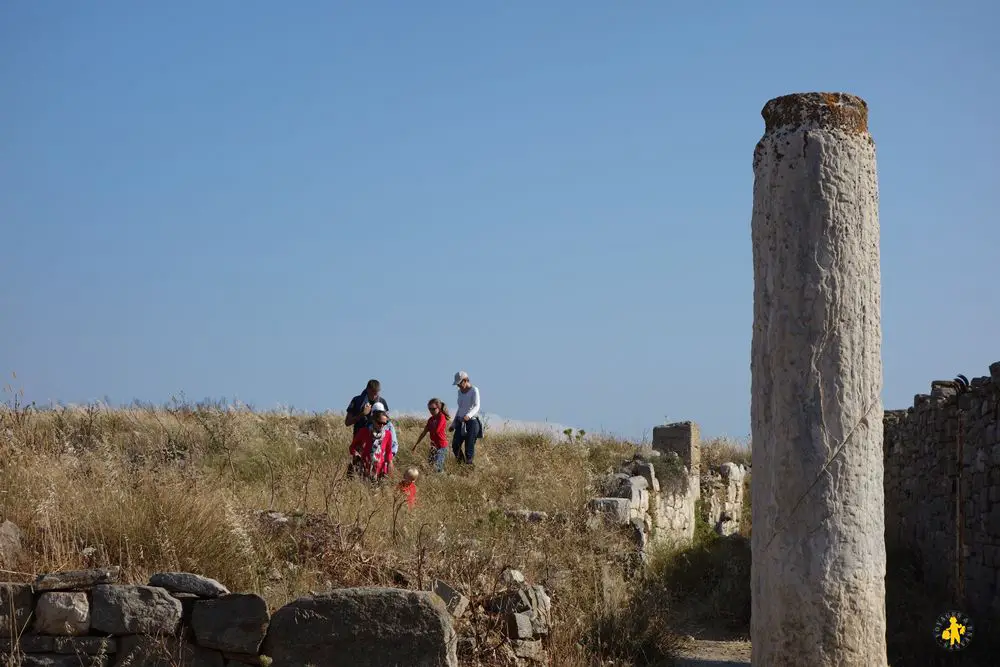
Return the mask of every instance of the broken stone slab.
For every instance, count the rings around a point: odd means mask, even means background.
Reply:
[[[9,520],[5,520],[0,526],[0,567],[10,568],[14,568],[21,557],[23,553],[22,542],[23,534],[19,527]]]
[[[524,613],[510,613],[506,615],[505,634],[509,639],[531,639],[533,636],[533,632],[530,615]]]
[[[266,602],[260,595],[246,593],[236,593],[212,599],[195,601],[191,621],[191,627],[198,645],[232,653],[257,653],[267,632],[270,619]]]
[[[113,585],[98,585],[93,588],[91,603],[91,627],[99,632],[115,635],[144,634],[152,635],[161,634],[174,635],[177,631],[182,617],[182,606],[180,601],[161,588],[145,586]]]
[[[649,462],[638,462],[635,467],[636,475],[643,477],[647,483],[647,488],[652,491],[658,493],[660,489],[659,481],[656,476],[654,465]]]
[[[172,593],[187,593],[206,598],[216,598],[231,592],[217,580],[191,573],[183,572],[161,572],[151,576],[148,585],[163,588]]]
[[[35,620],[33,625],[34,633],[42,635],[52,635],[73,636],[86,635],[90,629],[90,607],[86,592],[51,591],[40,594],[35,607]]]
[[[21,636],[32,615],[34,604],[31,585],[15,583],[0,583],[0,637]]]
[[[221,652],[197,646],[190,643],[170,637],[154,637],[139,635],[128,635],[120,639],[119,651],[116,657],[116,666],[173,667],[180,665],[187,667],[224,667],[225,663]]]
[[[119,582],[121,569],[119,565],[106,568],[98,568],[42,574],[31,584],[35,592],[86,590],[98,585],[113,584]]]
[[[442,599],[449,612],[455,618],[460,618],[467,610],[470,599],[443,581],[437,580],[433,581],[432,591]]]
[[[603,516],[605,520],[611,523],[619,525],[624,525],[628,523],[631,517],[630,506],[629,500],[624,498],[595,498],[588,502],[588,508],[592,511]]]
[[[536,664],[547,664],[547,657],[541,640],[515,640],[513,643],[513,652],[517,657]]]
[[[272,617],[262,651],[276,667],[304,667],[308,664],[330,667],[380,667],[397,664],[412,667],[457,667],[457,638],[450,615],[441,599],[431,592],[384,588],[350,588],[335,590],[317,597],[302,597],[277,610]]]
[[[543,586],[539,585],[534,585],[529,588],[527,592],[529,597],[531,609],[529,617],[531,622],[533,632],[535,636],[543,636],[548,634],[550,629],[552,620],[551,607],[551,600]]]

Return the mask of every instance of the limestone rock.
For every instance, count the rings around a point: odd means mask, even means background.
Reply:
[[[467,610],[469,603],[469,599],[464,595],[443,581],[435,580],[432,589],[444,602],[449,612],[454,618],[460,618]]]
[[[588,506],[590,510],[600,515],[609,523],[620,525],[627,525],[631,517],[630,503],[628,499],[622,498],[595,498],[590,501]]]
[[[56,591],[86,590],[98,585],[118,583],[120,576],[120,566],[115,566],[108,568],[99,568],[51,573],[39,575],[32,585],[35,592]]]
[[[91,607],[91,626],[96,631],[116,635],[141,634],[173,634],[177,631],[182,615],[182,606],[180,601],[170,595],[166,590],[157,587],[118,585],[98,585],[93,588]]]
[[[73,636],[86,635],[90,628],[90,610],[88,598],[85,592],[58,592],[44,592],[39,596],[35,609],[34,630],[36,634]]]
[[[270,657],[276,667],[304,667],[309,664],[331,667],[383,667],[396,664],[412,667],[457,667],[457,638],[449,613],[439,597],[432,593],[383,588],[337,589],[321,596],[300,598],[277,610],[272,617],[262,653]]]
[[[267,605],[263,598],[254,594],[229,594],[218,598],[195,601],[191,621],[191,626],[198,645],[209,648],[236,653],[257,653],[260,646],[267,632],[269,620]]]
[[[226,587],[214,579],[186,572],[165,572],[152,575],[148,585],[163,588],[172,593],[187,593],[206,598],[214,598],[231,593]]]

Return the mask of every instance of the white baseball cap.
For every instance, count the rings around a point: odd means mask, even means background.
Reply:
[[[384,404],[380,402],[377,402],[372,405],[372,412],[387,412]]]
[[[461,381],[469,379],[468,373],[464,371],[460,371],[454,374],[454,378],[453,385],[457,386]]]

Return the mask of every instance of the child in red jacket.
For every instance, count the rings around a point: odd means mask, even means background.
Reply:
[[[409,509],[413,509],[415,505],[416,501],[417,488],[415,483],[419,475],[419,469],[412,467],[406,470],[403,480],[397,486],[397,490],[405,496]]]
[[[450,417],[447,407],[439,398],[431,398],[427,405],[430,415],[423,430],[410,451],[414,451],[425,435],[430,434],[431,447],[428,457],[428,461],[438,473],[443,472],[448,444],[447,429]]]

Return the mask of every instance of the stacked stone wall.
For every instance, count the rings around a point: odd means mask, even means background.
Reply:
[[[347,588],[301,597],[271,612],[264,599],[255,594],[231,592],[218,581],[187,572],[156,573],[145,586],[120,583],[121,568],[115,567],[44,574],[29,583],[0,583],[0,664],[27,667],[241,667],[245,665],[295,667],[310,665],[369,667],[406,664],[425,667],[458,666],[460,658],[478,653],[477,634],[461,635],[474,606],[486,627],[499,629],[495,639],[491,629],[482,639],[492,641],[502,664],[522,666],[546,664],[551,660],[544,645],[551,623],[551,601],[543,586],[530,584],[517,570],[505,570],[503,589],[473,602],[443,582],[434,580],[431,592],[392,588]]]
[[[884,412],[884,483],[887,550],[903,550],[914,555],[921,568],[920,576],[926,584],[949,593],[974,614],[1000,613],[1000,362],[990,365],[990,376],[976,377],[966,385],[964,378],[931,382],[930,393],[916,395],[912,408]]]

